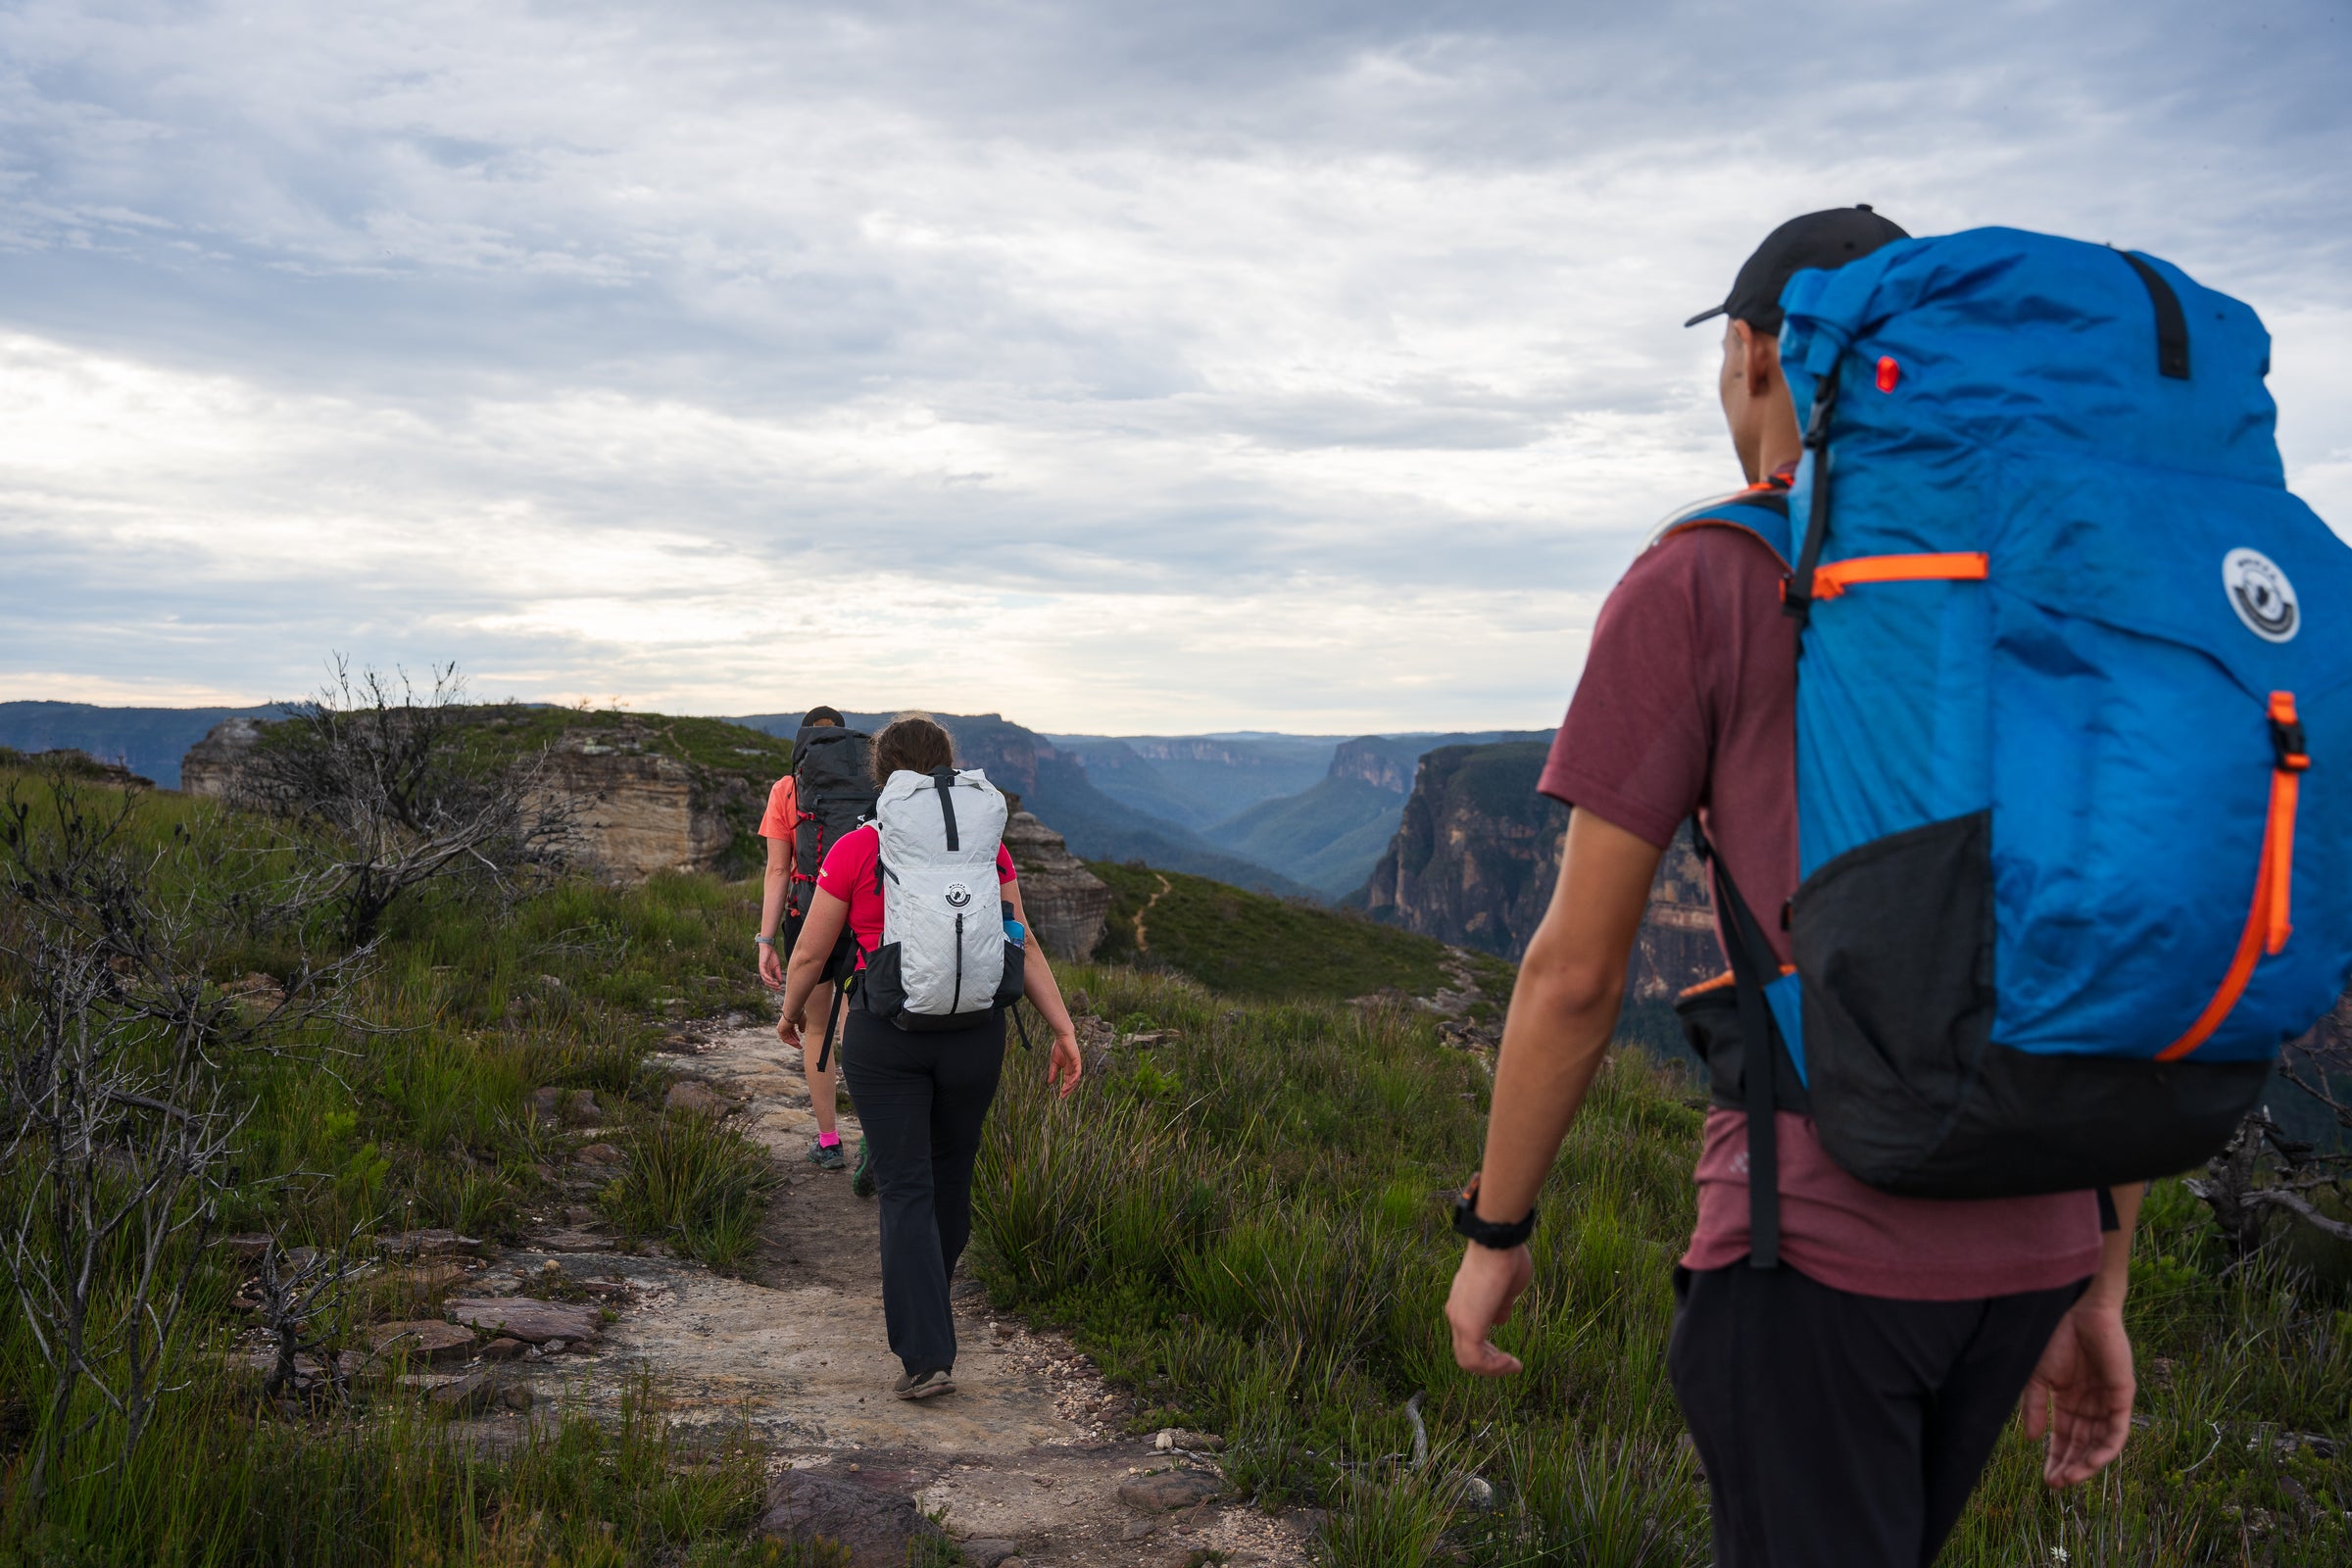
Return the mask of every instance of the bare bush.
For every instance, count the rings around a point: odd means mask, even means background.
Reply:
[[[2211,1209],[2232,1258],[2248,1257],[2262,1246],[2271,1216],[2281,1215],[2338,1241],[2352,1242],[2352,1226],[2324,1212],[2312,1200],[2316,1192],[2341,1191],[2347,1174],[2347,1155],[2319,1153],[2311,1145],[2285,1137],[2266,1107],[2258,1106],[2241,1124],[2226,1148],[2209,1162],[2204,1176],[2187,1179],[2184,1185]]]
[[[320,1366],[323,1387],[339,1396],[347,1383],[338,1359],[325,1351],[325,1340],[352,1285],[368,1271],[368,1264],[354,1260],[350,1242],[337,1250],[303,1249],[288,1253],[273,1235],[264,1249],[255,1285],[260,1316],[274,1345],[274,1359],[264,1381],[264,1393],[273,1398],[294,1393],[300,1386],[298,1360],[307,1354]]]
[[[334,907],[345,939],[357,946],[371,941],[388,909],[409,890],[437,877],[467,873],[509,891],[517,873],[560,863],[576,838],[575,807],[549,783],[545,751],[516,757],[481,744],[463,702],[464,684],[454,665],[435,667],[429,690],[418,691],[404,672],[355,671],[339,658],[330,683],[314,698],[290,706],[241,764],[230,798],[318,830],[294,897],[301,906]]]
[[[318,1016],[361,953],[321,967],[305,962],[265,1000],[231,994],[206,977],[241,926],[269,915],[266,898],[239,874],[252,863],[182,831],[149,844],[132,831],[137,793],[85,790],[60,772],[33,793],[15,781],[0,804],[0,955],[7,1024],[0,1145],[0,1264],[48,1377],[37,1446],[19,1496],[37,1508],[59,1458],[111,1411],[120,1418],[122,1458],[140,1440],[162,1396],[189,1285],[231,1172],[230,1154],[243,1112],[232,1102],[223,1064],[236,1050],[270,1049],[293,1027]],[[86,1388],[99,1399],[76,1421],[75,1398]]]

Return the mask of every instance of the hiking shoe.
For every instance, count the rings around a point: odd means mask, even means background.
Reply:
[[[879,1188],[873,1172],[873,1163],[868,1140],[861,1135],[857,1165],[853,1174],[852,1187],[854,1195],[862,1198],[872,1198]]]
[[[837,1171],[845,1168],[847,1161],[840,1144],[836,1143],[829,1146],[813,1142],[806,1156],[808,1161],[822,1170]]]
[[[955,1386],[951,1374],[946,1370],[934,1370],[919,1374],[906,1374],[898,1380],[892,1391],[895,1397],[909,1400],[917,1400],[937,1395],[954,1392]]]

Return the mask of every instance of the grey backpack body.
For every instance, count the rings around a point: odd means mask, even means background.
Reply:
[[[930,1031],[967,1028],[1022,997],[1024,949],[1006,933],[1011,906],[1002,900],[996,863],[1007,815],[1005,798],[977,770],[940,769],[928,774],[903,770],[892,774],[880,792],[874,822],[881,842],[875,876],[885,905],[882,942],[868,956],[860,990],[865,1008],[904,1030]]]

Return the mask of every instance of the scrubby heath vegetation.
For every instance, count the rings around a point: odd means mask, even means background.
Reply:
[[[662,1105],[647,1057],[674,1018],[764,1004],[743,952],[756,890],[707,877],[663,876],[624,891],[574,878],[437,877],[388,907],[370,948],[341,946],[333,912],[287,906],[284,889],[304,874],[305,836],[204,801],[122,788],[0,759],[7,887],[0,891],[0,1011],[6,1011],[8,1078],[0,1174],[0,1560],[38,1563],[732,1562],[745,1542],[760,1484],[758,1457],[731,1447],[686,1452],[669,1440],[651,1389],[617,1430],[554,1413],[503,1458],[469,1453],[392,1381],[323,1374],[281,1385],[243,1363],[286,1336],[318,1375],[368,1320],[431,1315],[449,1281],[377,1254],[382,1237],[434,1227],[511,1241],[564,1201],[598,1201],[626,1234],[729,1266],[746,1251],[769,1164],[749,1143]],[[581,1133],[533,1112],[533,1093],[548,1087],[634,1157],[601,1192],[567,1191],[565,1163]],[[220,1245],[235,1233],[273,1237],[273,1257]]]
[[[1523,1377],[1488,1382],[1457,1371],[1440,1312],[1461,1246],[1447,1228],[1446,1198],[1478,1161],[1489,1081],[1476,1055],[1442,1046],[1435,1025],[1408,1008],[1360,1008],[1308,1001],[1244,1004],[1179,977],[1102,967],[1065,980],[1126,1035],[1166,1036],[1148,1048],[1114,1050],[1073,1102],[1057,1103],[1027,1074],[1009,1074],[984,1155],[977,1233],[984,1276],[1001,1302],[1064,1325],[1142,1404],[1138,1424],[1213,1430],[1227,1437],[1226,1471],[1260,1504],[1327,1507],[1329,1559],[1348,1564],[1692,1565],[1707,1561],[1706,1501],[1665,1377],[1671,1269],[1693,1220],[1690,1174],[1701,1118],[1692,1082],[1636,1051],[1615,1052],[1562,1154],[1535,1240],[1536,1286],[1497,1341],[1528,1363]],[[2247,1563],[2319,1567],[2352,1562],[2352,1317],[2342,1286],[2277,1248],[2234,1260],[2202,1205],[2177,1181],[2164,1181],[2144,1209],[2129,1311],[2141,1375],[2138,1427],[2121,1463],[2095,1484],[2055,1495],[2041,1486],[2038,1453],[2011,1432],[1942,1560],[1947,1565]]]
[[[1448,951],[1444,943],[1345,911],[1243,890],[1210,879],[1130,863],[1093,861],[1088,867],[1113,891],[1107,926],[1097,956],[1103,962],[1173,971],[1228,996],[1252,999],[1308,998],[1339,1000],[1392,990],[1424,997],[1455,982],[1446,972]],[[1491,1000],[1483,1011],[1508,997],[1513,967],[1487,955],[1467,955],[1459,960]]]
[[[745,951],[757,884],[671,874],[623,891],[554,873],[430,879],[386,907],[373,945],[356,956],[328,916],[289,913],[280,895],[301,843],[272,820],[0,758],[0,797],[11,802],[0,910],[0,1009],[7,1013],[7,1155],[0,1163],[0,1563],[802,1563],[811,1556],[752,1538],[761,1466],[749,1443],[681,1444],[649,1387],[615,1425],[545,1411],[513,1452],[480,1452],[391,1380],[320,1375],[366,1321],[432,1315],[446,1283],[376,1249],[381,1237],[436,1227],[510,1242],[571,1202],[596,1202],[627,1236],[732,1268],[746,1260],[771,1164],[724,1127],[666,1109],[649,1055],[680,1019],[767,1008]],[[1697,1086],[1631,1049],[1605,1070],[1545,1197],[1535,1292],[1499,1340],[1529,1362],[1524,1378],[1488,1384],[1455,1370],[1439,1312],[1457,1253],[1445,1200],[1477,1161],[1489,1085],[1485,1063],[1402,997],[1448,981],[1440,945],[1340,915],[1169,874],[1141,954],[1062,977],[1115,1038],[1066,1103],[1018,1056],[988,1135],[973,1264],[1002,1307],[1065,1327],[1137,1400],[1135,1426],[1213,1429],[1240,1496],[1328,1511],[1323,1556],[1334,1564],[1695,1564],[1705,1560],[1705,1501],[1664,1377],[1670,1268],[1690,1226]],[[1948,1564],[2352,1562],[2352,1312],[2336,1256],[2278,1224],[2227,1238],[2181,1182],[2163,1182],[2145,1210],[2130,1311],[2141,1366],[2140,1425],[2122,1463],[2096,1485],[2053,1497],[2024,1443],[2007,1439],[1944,1560]],[[570,1158],[591,1121],[630,1154],[621,1175],[583,1190]],[[52,1266],[86,1253],[95,1261],[67,1354]],[[273,1386],[241,1359],[288,1334],[311,1362],[307,1379]],[[1114,936],[1160,888],[1160,873],[1114,865]],[[308,1308],[270,1308],[263,1275],[323,1287]],[[63,1059],[115,1099],[75,1098],[49,1068]],[[272,1236],[281,1256],[256,1261],[222,1237]],[[1236,955],[1226,931],[1248,932],[1269,956]],[[86,1213],[131,1221],[95,1243]],[[534,1111],[551,1087],[566,1117]]]

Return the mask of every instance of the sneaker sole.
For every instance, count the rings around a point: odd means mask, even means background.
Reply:
[[[902,1392],[894,1391],[895,1396],[905,1400],[918,1400],[938,1395],[956,1392],[952,1378],[941,1378]]]

